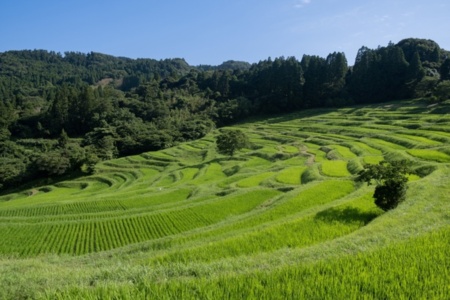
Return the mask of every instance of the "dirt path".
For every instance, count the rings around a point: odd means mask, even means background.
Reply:
[[[302,146],[302,148],[298,150],[300,150],[301,154],[308,157],[307,161],[304,163],[308,166],[311,166],[315,161],[315,155],[307,152],[307,148],[308,149],[306,146]]]

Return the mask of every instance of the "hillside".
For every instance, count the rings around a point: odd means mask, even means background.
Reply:
[[[312,109],[265,119],[259,118],[235,125],[249,136],[252,146],[231,157],[219,155],[215,147],[216,130],[199,139],[162,150],[102,162],[96,165],[94,174],[58,183],[39,186],[0,197],[0,279],[2,283],[0,298],[87,299],[146,299],[403,299],[445,299],[450,292],[450,247],[450,188],[448,184],[450,173],[450,104],[449,100],[434,104],[422,99],[335,109]],[[417,173],[409,178],[407,200],[394,210],[385,213],[375,206],[372,199],[373,187],[354,182],[354,176],[366,163],[374,164],[384,159],[408,159]]]
[[[227,61],[218,66],[190,66],[182,59],[155,60],[151,59],[132,59],[93,52],[89,53],[67,52],[63,54],[44,50],[8,51],[0,54],[0,192],[11,191],[38,180],[45,182],[59,180],[64,176],[77,176],[82,172],[89,173],[97,162],[168,148],[181,143],[202,138],[215,128],[232,125],[247,118],[277,113],[288,113],[314,108],[334,108],[357,104],[368,104],[419,98],[427,99],[431,105],[450,98],[450,53],[431,40],[408,38],[398,43],[372,49],[361,46],[353,66],[341,52],[334,52],[324,57],[304,54],[300,60],[294,57],[269,58],[253,64],[238,61]]]

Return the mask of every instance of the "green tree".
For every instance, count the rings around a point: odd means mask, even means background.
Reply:
[[[438,101],[444,101],[448,99],[450,99],[450,80],[446,80],[442,81],[437,85],[433,94],[437,97]]]
[[[70,158],[64,155],[59,151],[49,151],[51,152],[44,153],[37,157],[34,163],[38,171],[48,176],[62,175],[66,173],[72,169]]]
[[[220,154],[226,155],[233,156],[236,151],[241,149],[245,147],[249,144],[248,137],[240,130],[224,130],[218,137],[217,135],[216,141],[217,149]]]
[[[304,72],[304,78],[305,82],[303,86],[303,93],[305,102],[304,102],[303,106],[307,108],[312,107],[323,107],[325,100],[323,96],[323,86],[326,81],[326,60],[318,56],[310,56],[304,55],[301,62],[302,68]]]
[[[87,173],[90,174],[94,174],[96,170],[95,167],[97,163],[101,161],[101,159],[97,156],[95,152],[96,152],[95,149],[91,149],[94,147],[89,146],[87,147],[86,148],[86,155],[85,159],[84,164],[82,167],[82,170]]]
[[[348,64],[344,53],[336,52],[328,55],[326,61],[326,81],[324,87],[326,90],[326,96],[332,98],[337,96],[341,93],[343,88],[345,84],[345,77],[347,73],[348,69]]]
[[[422,63],[420,59],[419,52],[415,51],[412,59],[409,65],[408,70],[409,79],[411,80],[415,80],[419,81],[424,77],[426,73],[424,67],[423,69]]]
[[[58,138],[58,146],[63,149],[65,149],[66,148],[69,141],[69,137],[64,129],[62,129],[62,130],[59,137]]]
[[[365,182],[370,186],[375,181],[377,185],[374,192],[375,204],[382,209],[386,211],[396,208],[399,204],[405,200],[406,196],[407,185],[408,179],[406,175],[414,173],[409,167],[409,166],[407,161],[404,160],[400,161],[394,161],[390,162],[386,161],[382,161],[377,165],[365,165],[363,170],[361,170],[355,180]]]
[[[5,129],[6,129],[17,120],[17,114],[14,109],[11,103],[7,103],[5,104],[1,99],[0,102],[0,128]]]
[[[446,58],[444,62],[442,64],[439,71],[440,71],[441,79],[442,80],[450,80],[450,58]]]
[[[6,157],[0,157],[0,190],[14,185],[16,183],[20,183],[26,175],[27,163],[22,160],[17,158]]]
[[[117,149],[115,143],[117,136],[117,134],[114,127],[111,126],[105,122],[102,122],[102,126],[94,129],[84,136],[83,145],[88,145],[94,147],[90,150],[95,150],[94,153],[99,159],[104,160],[109,160],[115,158],[117,155]]]
[[[69,89],[66,85],[63,85],[56,93],[55,99],[53,101],[51,107],[49,111],[48,119],[49,119],[50,126],[55,133],[65,127],[66,127],[69,121]]]

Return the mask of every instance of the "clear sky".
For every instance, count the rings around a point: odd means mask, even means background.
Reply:
[[[374,48],[409,37],[432,39],[445,49],[450,51],[450,0],[120,0],[0,0],[0,51],[31,49],[44,49],[63,53],[67,51],[96,52],[133,58],[184,58],[191,65],[206,64],[217,65],[227,60],[243,60],[251,63],[271,57],[294,56],[300,59],[303,54],[325,56],[335,51],[344,52],[350,64],[354,63],[356,52],[362,46]]]

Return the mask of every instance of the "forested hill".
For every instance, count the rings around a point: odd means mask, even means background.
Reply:
[[[435,102],[447,99],[450,93],[450,54],[433,41],[420,39],[408,39],[376,49],[361,48],[352,67],[342,52],[333,52],[325,58],[306,54],[299,60],[294,57],[269,59],[251,65],[244,62],[228,61],[219,66],[191,66],[182,59],[155,60],[151,59],[132,59],[91,52],[87,54],[75,52],[58,53],[41,50],[9,51],[0,54],[0,188],[14,187],[28,180],[71,173],[83,166],[85,171],[93,172],[95,163],[100,160],[169,147],[177,143],[201,137],[215,127],[229,124],[249,116],[268,113],[280,113],[315,107],[331,107],[421,97]]]

